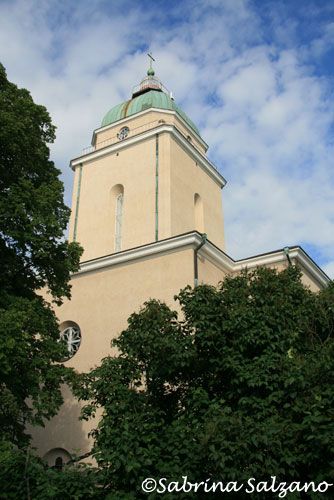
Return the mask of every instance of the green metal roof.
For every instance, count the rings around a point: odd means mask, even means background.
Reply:
[[[188,117],[175,103],[173,99],[169,95],[164,92],[156,90],[149,90],[149,91],[141,94],[112,108],[105,116],[102,121],[101,127],[106,126],[125,118],[150,108],[155,108],[174,111],[183,118],[183,119],[200,137],[200,132],[193,122]]]

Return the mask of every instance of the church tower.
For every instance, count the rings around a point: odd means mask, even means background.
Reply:
[[[206,156],[208,147],[196,126],[177,105],[172,96],[155,76],[151,66],[146,76],[134,90],[130,99],[112,108],[104,117],[101,126],[93,132],[92,146],[70,162],[74,173],[74,183],[69,238],[79,242],[84,248],[79,271],[72,276],[72,298],[55,310],[60,323],[60,335],[68,346],[68,358],[64,363],[81,372],[86,372],[99,364],[102,358],[116,352],[111,350],[110,343],[127,326],[127,318],[147,300],[153,298],[164,301],[173,308],[178,308],[172,297],[187,285],[196,285],[202,282],[215,285],[228,274],[238,273],[244,266],[250,268],[260,265],[272,266],[279,269],[297,261],[303,271],[305,283],[315,290],[327,285],[328,278],[299,246],[235,261],[224,252],[224,235],[221,191],[226,181]],[[46,424],[46,428],[33,430],[33,444],[51,465],[69,460],[73,454],[80,455],[89,452],[92,446],[88,433],[92,424],[79,421],[80,406],[68,389],[64,388],[64,403],[57,416]]]
[[[94,131],[91,148],[85,151],[85,155],[73,160],[71,164],[75,174],[70,231],[70,238],[79,241],[84,248],[83,261],[94,259],[112,253],[122,251],[196,230],[207,235],[220,248],[224,247],[223,219],[221,204],[221,189],[226,182],[206,156],[207,147],[195,125],[176,104],[171,95],[154,75],[154,71],[151,67],[139,86],[133,90],[131,99],[112,108],[103,119],[101,127]]]
[[[65,330],[68,325],[77,324],[77,330],[68,331],[76,348],[81,343],[80,349],[70,363],[80,370],[88,370],[110,351],[110,342],[126,325],[126,318],[150,298],[162,299],[174,306],[173,297],[184,285],[210,281],[211,266],[194,257],[197,248],[203,245],[204,238],[220,249],[224,249],[224,235],[221,190],[225,183],[224,178],[206,156],[207,147],[195,125],[177,105],[171,94],[155,76],[151,66],[145,78],[135,87],[129,100],[115,106],[104,116],[101,126],[93,132],[92,145],[70,163],[74,173],[74,184],[69,234],[70,240],[78,241],[84,248],[80,271],[72,277],[72,300],[65,303],[57,312]],[[81,333],[81,341],[77,337],[78,328]],[[216,283],[223,276],[215,277]],[[70,340],[67,332],[65,339]]]

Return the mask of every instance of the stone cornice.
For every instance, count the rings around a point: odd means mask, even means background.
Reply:
[[[71,161],[70,165],[73,170],[79,165],[95,160],[109,154],[112,154],[137,143],[148,139],[162,133],[170,133],[176,140],[193,158],[202,169],[207,172],[210,176],[221,188],[225,186],[226,182],[225,178],[219,173],[215,166],[192,145],[174,125],[164,124],[117,143],[94,151],[76,158]]]
[[[271,266],[288,261],[283,249],[254,256],[236,261],[223,252],[209,241],[207,245],[203,246],[199,253],[210,260],[221,268],[233,273],[239,272],[243,269],[252,269],[261,266]],[[302,266],[309,275],[313,278],[320,288],[324,287],[329,284],[330,278],[322,270],[308,255],[301,247],[298,246],[289,248],[289,256],[291,260],[298,265]]]
[[[100,132],[103,132],[118,125],[120,126],[125,123],[131,119],[136,118],[142,116],[151,112],[158,112],[158,113],[174,115],[196,138],[207,152],[208,144],[195,132],[193,128],[189,126],[185,120],[175,111],[165,109],[155,108],[149,108],[149,109],[139,112],[119,120],[103,127],[98,128],[94,130],[92,138],[91,143],[94,147],[96,134]]]
[[[122,264],[126,264],[134,261],[157,256],[187,249],[194,249],[198,247],[202,241],[201,236],[197,231],[188,233],[151,243],[127,250],[87,261],[81,263],[79,271],[74,276],[107,268]],[[239,272],[243,269],[251,269],[261,266],[268,266],[286,262],[288,261],[283,249],[243,259],[237,260],[233,259],[209,241],[204,244],[199,251],[199,255],[209,260],[218,267],[229,274]],[[295,263],[301,265],[317,284],[321,288],[325,287],[330,282],[329,278],[304,251],[301,247],[291,247],[289,250],[289,257]]]
[[[75,275],[93,271],[112,266],[128,263],[148,257],[152,257],[156,255],[167,253],[177,250],[183,250],[187,248],[194,248],[201,240],[200,234],[196,232],[188,233],[182,235],[151,243],[127,250],[105,256],[87,261],[81,263],[79,271]]]

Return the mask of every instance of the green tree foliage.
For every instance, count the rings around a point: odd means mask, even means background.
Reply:
[[[245,482],[251,477],[268,481],[273,474],[281,481],[334,481],[333,472],[334,430],[333,391],[334,327],[334,284],[318,294],[313,293],[302,285],[299,271],[292,266],[280,273],[265,268],[226,279],[218,289],[208,286],[184,289],[177,297],[182,310],[181,319],[164,304],[153,300],[147,302],[142,310],[129,318],[128,327],[113,344],[119,349],[119,357],[106,357],[100,366],[82,377],[78,393],[86,402],[83,417],[90,418],[99,407],[103,407],[103,416],[94,432],[95,441],[94,454],[104,474],[104,481],[111,498],[142,498],[141,483],[145,477],[163,477],[180,481],[186,474],[191,481],[219,480]]]
[[[58,471],[53,468],[48,468],[39,458],[35,456],[28,450],[24,450],[16,449],[7,444],[0,443],[0,500],[101,500],[105,498],[101,493],[101,489],[96,486],[96,469],[86,466],[65,465],[62,471]]]
[[[43,287],[47,287],[53,300],[60,305],[62,297],[70,297],[69,274],[78,269],[81,248],[75,243],[70,244],[62,238],[68,222],[70,211],[63,203],[63,185],[59,178],[60,172],[49,158],[48,143],[52,143],[55,137],[55,129],[45,107],[35,104],[27,90],[19,88],[7,80],[4,68],[0,65],[0,258],[1,265],[0,282],[0,419],[1,437],[22,446],[28,442],[24,430],[27,423],[42,423],[42,418],[54,415],[62,400],[59,387],[64,378],[65,368],[53,363],[62,359],[64,348],[57,341],[59,333],[55,315],[39,293]]]

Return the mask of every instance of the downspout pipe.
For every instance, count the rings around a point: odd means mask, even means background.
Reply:
[[[156,134],[155,155],[155,241],[158,241],[159,237],[159,134]]]
[[[292,264],[291,259],[289,253],[289,248],[288,246],[283,248],[283,252],[286,257],[288,261],[289,266],[293,265]]]
[[[201,241],[199,245],[194,249],[194,287],[197,287],[198,285],[198,253],[200,249],[204,246],[207,241],[207,235],[208,234],[205,233],[201,234]]]
[[[75,210],[74,226],[73,235],[73,241],[75,242],[77,239],[77,235],[78,217],[79,213],[80,193],[81,189],[82,173],[83,165],[84,164],[80,163],[79,168],[79,174],[78,181],[77,194]]]

